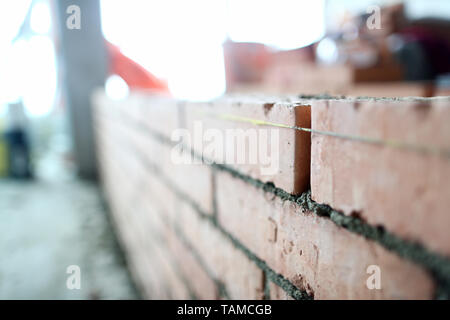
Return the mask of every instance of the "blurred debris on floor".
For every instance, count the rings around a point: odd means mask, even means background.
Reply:
[[[77,180],[57,162],[62,159],[51,155],[41,162],[38,171],[40,175],[34,182],[5,179],[0,180],[0,248],[1,255],[0,266],[0,299],[137,299],[138,295],[130,278],[123,258],[103,205],[98,187],[94,183]],[[68,277],[67,268],[73,265],[79,266],[81,273],[81,288],[69,290],[66,285]]]

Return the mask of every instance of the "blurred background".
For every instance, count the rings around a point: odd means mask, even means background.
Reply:
[[[274,94],[319,94],[386,97],[450,95],[450,2],[446,0],[375,1],[371,0],[188,0],[17,0],[8,2],[0,13],[0,195],[0,298],[55,298],[70,299],[139,298],[130,278],[120,249],[116,242],[97,181],[97,169],[90,97],[97,88],[104,88],[113,99],[123,99],[132,91],[152,91],[182,99],[203,100],[215,98],[227,92],[260,92]],[[79,290],[68,290],[66,268],[71,265],[81,266],[85,286]]]

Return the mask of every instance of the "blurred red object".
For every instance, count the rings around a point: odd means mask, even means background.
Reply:
[[[271,61],[272,56],[269,48],[263,44],[259,43],[249,43],[243,42],[239,43],[228,40],[223,44],[227,89],[228,91],[243,84],[249,84],[262,82],[265,72]]]
[[[227,91],[240,90],[245,86],[260,85],[264,82],[268,72],[275,68],[281,68],[285,66],[288,68],[294,65],[298,65],[304,63],[310,63],[314,62],[314,52],[311,46],[290,50],[278,50],[269,46],[260,43],[240,42],[235,42],[228,40],[223,44],[226,76]]]
[[[121,77],[126,82],[130,89],[149,90],[159,92],[170,93],[167,85],[163,80],[159,79],[143,67],[123,54],[118,47],[106,41],[106,46],[109,57],[109,74],[115,74]]]

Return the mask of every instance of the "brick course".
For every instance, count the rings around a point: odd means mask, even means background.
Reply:
[[[448,190],[450,190],[450,162],[448,158],[354,141],[316,134],[312,134],[311,180],[312,198],[319,203],[325,203],[346,214],[359,216],[370,224],[380,225],[404,238],[424,243],[432,249],[446,255],[450,255],[450,245],[448,227],[450,223]],[[449,137],[450,107],[441,99],[418,101],[411,100],[401,101],[380,100],[364,101],[320,101],[312,103],[313,107],[312,127],[316,130],[336,132],[349,135],[401,141],[416,145],[434,146],[438,148],[450,148]]]
[[[219,155],[214,152],[208,152],[207,142],[201,146],[191,143],[193,148],[199,155],[203,155],[208,160],[213,160],[219,163],[226,164],[228,160],[227,156],[235,155],[233,163],[229,163],[231,167],[262,181],[271,182],[290,193],[299,194],[307,190],[309,185],[310,147],[310,134],[286,128],[272,127],[262,127],[258,128],[249,123],[227,120],[226,117],[230,115],[244,119],[248,118],[291,126],[297,126],[310,128],[310,108],[307,104],[284,102],[276,102],[276,100],[264,100],[253,98],[244,99],[224,98],[210,103],[184,103],[185,124],[190,133],[193,140],[200,139],[199,133],[208,130],[214,130],[226,137],[223,155]],[[257,155],[263,154],[273,161],[280,162],[274,173],[258,158],[257,163],[251,163],[249,147],[251,143],[254,147]],[[227,142],[233,141],[232,133],[246,138],[247,147],[240,152],[235,143],[232,148],[227,148]],[[266,130],[267,141],[261,133],[257,136],[256,144],[251,142],[249,130]],[[245,164],[238,162],[238,155],[244,154]],[[277,147],[272,149],[274,144],[273,139]],[[275,134],[279,134],[277,140]]]
[[[219,223],[268,264],[274,270],[283,275],[298,287],[319,299],[420,299],[432,297],[434,287],[432,281],[424,271],[388,252],[376,244],[341,229],[328,220],[318,217],[310,212],[304,211],[296,204],[276,198],[272,194],[250,187],[244,182],[221,172],[217,178],[218,214]],[[368,265],[378,265],[382,271],[382,290],[369,290],[366,285]]]
[[[391,139],[418,145],[434,146],[440,150],[449,148],[449,99],[339,99],[328,97],[228,97],[205,103],[186,102],[134,92],[127,100],[112,101],[99,92],[94,96],[98,157],[104,190],[119,238],[126,252],[130,269],[145,299],[429,299],[450,296],[449,221],[447,212],[450,175],[449,159],[442,155],[431,155],[409,150],[271,126],[257,126],[241,119],[251,118],[272,123],[384,140]],[[229,129],[273,128],[279,131],[279,153],[280,169],[272,176],[261,175],[261,164],[176,164],[173,160],[174,143],[169,139],[176,128],[185,129],[192,135],[195,121],[200,121],[204,129],[217,129],[222,133]],[[368,289],[366,282],[370,275],[367,268],[372,265],[379,266],[381,273],[381,290]],[[192,150],[220,162],[214,155],[194,145]],[[239,118],[222,117],[230,114]]]

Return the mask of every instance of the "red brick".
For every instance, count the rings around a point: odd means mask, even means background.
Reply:
[[[126,99],[116,100],[117,105],[118,103],[119,114],[122,118],[127,117],[123,120],[130,120],[137,121],[142,118],[141,111],[141,105],[145,102],[145,97],[139,92],[132,91]]]
[[[181,215],[179,220],[180,226],[184,235],[203,260],[206,266],[213,276],[224,284],[231,299],[262,299],[264,290],[263,275],[262,271],[239,250],[209,222],[198,217],[197,213],[190,207],[185,204],[179,210]]]
[[[199,165],[194,164],[192,165],[178,164],[180,165],[175,165],[175,169],[170,177],[176,184],[179,189],[197,203],[205,214],[213,214],[213,179],[211,170],[208,166],[199,164]]]
[[[132,182],[124,180],[121,186],[121,190],[115,194],[116,201],[119,205],[118,210],[115,215],[120,218],[117,225],[120,226],[121,231],[127,235],[125,239],[128,253],[136,271],[147,298],[152,298],[165,299],[169,298],[178,299],[186,299],[190,297],[183,280],[178,273],[173,258],[164,241],[167,235],[167,228],[162,218],[168,214],[166,212],[175,201],[171,201],[162,206],[162,200],[156,197],[157,194],[150,194],[150,200],[145,193],[140,194],[123,192],[124,188],[129,190],[128,185],[133,186]],[[164,190],[163,185],[159,185],[160,190]],[[144,189],[139,192],[144,192],[149,189]],[[168,192],[165,197],[170,196]]]
[[[203,154],[206,159],[227,164],[243,173],[266,182],[271,182],[288,192],[298,194],[308,189],[309,183],[310,149],[310,134],[301,131],[271,126],[258,126],[245,122],[225,119],[220,117],[226,115],[248,118],[290,126],[310,127],[310,106],[283,101],[277,102],[281,99],[255,98],[223,98],[209,103],[187,103],[184,108],[186,126],[190,133],[192,146],[198,154]],[[215,138],[209,137],[210,141],[204,141],[203,148],[194,142],[206,137],[200,135],[199,122],[203,132],[210,130],[225,137],[231,132],[245,139],[246,146],[244,151],[240,153],[231,136],[224,140],[224,151],[222,155],[207,149]],[[268,156],[272,164],[277,164],[274,171],[269,169],[269,165],[264,163],[259,155],[260,153]],[[236,156],[242,156],[245,152],[244,163],[238,161]],[[275,136],[278,132],[278,138],[275,144],[270,143]],[[257,131],[252,132],[256,138],[250,138],[250,129]],[[227,158],[234,154],[233,162],[227,161]],[[227,146],[227,142],[234,146],[234,150]],[[266,133],[267,140],[261,134],[262,130]],[[251,151],[251,147],[255,148],[256,156]],[[249,158],[253,154],[254,159]],[[267,148],[267,153],[263,148]]]
[[[217,299],[219,295],[215,282],[213,280],[204,269],[185,245],[177,238],[176,231],[172,230],[168,234],[168,244],[171,250],[171,252],[186,280],[189,284],[198,299]]]
[[[450,191],[450,162],[448,158],[364,143],[316,134],[312,134],[312,157],[311,180],[312,198],[317,202],[327,204],[349,215],[354,213],[373,225],[380,225],[403,238],[420,242],[433,250],[448,255],[450,254],[450,234],[447,229],[450,224],[448,189]],[[450,121],[450,98],[423,100],[406,99],[398,101],[382,100],[357,100],[323,101],[313,102],[312,127],[316,130],[336,132],[347,135],[369,137],[377,139],[403,141],[411,144],[431,146],[449,149]]]
[[[313,294],[315,299],[425,299],[432,298],[434,287],[433,283],[426,272],[376,244],[337,226],[329,220],[308,212],[303,213],[299,207],[291,202],[285,202],[232,177],[226,173],[219,173],[217,177],[217,199],[219,223],[272,268],[276,272],[281,274],[299,288]],[[366,285],[366,281],[369,276],[366,272],[368,265],[377,265],[381,268],[382,290],[369,290]],[[273,241],[273,226],[276,222],[276,240]]]
[[[106,94],[105,94],[103,90],[98,90],[93,93],[93,94],[91,98],[92,103],[95,117],[97,117],[97,115],[107,116],[111,115],[115,115],[118,111],[119,107],[123,104],[123,101],[115,100],[108,98]]]
[[[130,127],[126,134],[126,138],[137,152],[138,152],[151,164],[156,166],[160,174],[167,179],[174,187],[197,203],[205,213],[212,214],[213,208],[213,198],[212,194],[213,190],[211,169],[206,164],[186,163],[177,163],[174,159],[172,154],[177,152],[172,146],[165,144],[140,130]],[[148,179],[154,179],[154,175],[149,175]]]
[[[164,284],[168,288],[169,296],[170,299],[179,299],[184,300],[190,298],[190,295],[182,277],[181,277],[173,256],[166,245],[164,237],[164,246],[161,242],[155,241],[151,242],[155,248],[154,254],[153,252],[150,257],[154,260],[154,263],[158,264],[161,270],[157,276],[163,279]]]
[[[156,152],[154,153],[149,148],[145,153],[148,158],[156,164],[159,172],[174,188],[198,204],[203,211],[208,214],[212,214],[213,210],[213,185],[211,169],[207,165],[201,164],[174,164],[170,155],[172,151],[171,147],[159,144],[156,141]],[[163,160],[160,161],[156,160],[158,157]]]
[[[263,297],[265,278],[262,271],[208,219],[200,218],[192,208],[177,198],[170,186],[174,185],[208,213],[212,212],[213,185],[210,168],[205,165],[176,165],[171,158],[172,147],[163,145],[135,123],[142,120],[143,125],[167,136],[177,129],[179,117],[186,113],[185,124],[189,127],[197,110],[207,110],[297,126],[295,103],[281,102],[263,108],[264,100],[246,99],[238,106],[235,99],[220,99],[209,106],[190,102],[179,114],[177,102],[146,96],[115,102],[103,101],[96,109],[96,128],[103,182],[121,240],[124,244],[132,269],[148,298],[190,298],[186,285],[200,298],[216,298],[218,294],[215,280],[224,283],[230,298],[259,299]],[[282,201],[220,171],[216,178],[218,214],[218,223],[277,272],[318,299],[392,299],[429,298],[433,297],[434,283],[421,267],[402,259],[373,242],[336,226],[329,220],[301,210],[293,203]],[[449,243],[448,238],[442,231],[448,223],[442,212],[449,202],[442,196],[448,188],[447,164],[443,159],[341,140],[336,142],[314,135],[312,191],[317,202],[322,195],[324,201],[348,214],[355,212],[370,223],[384,225],[387,229],[410,239],[419,239],[431,247]],[[431,108],[419,103],[409,102],[407,108],[386,100],[379,102],[361,100],[353,111],[345,101],[331,100],[329,108],[341,106],[321,115],[322,130],[384,138],[448,147],[446,139],[450,134],[448,126],[448,99],[433,99]],[[280,129],[282,170],[269,179],[261,177],[258,166],[233,166],[237,170],[263,181],[271,181],[289,192],[300,192],[298,172],[309,175],[308,170],[299,169],[300,155],[304,144],[293,146],[285,142],[299,142],[294,129]],[[205,128],[251,128],[252,125],[207,117],[200,113]],[[371,264],[381,267],[382,290],[370,290],[366,287],[367,269]],[[282,289],[269,280],[270,299],[290,298]],[[298,105],[313,105],[313,117],[327,107],[316,101],[303,102]],[[155,173],[143,163],[140,154],[157,167]],[[424,212],[437,217],[422,222]],[[436,238],[431,242],[423,236],[433,232]],[[398,178],[402,185],[407,181],[412,184],[398,190]],[[428,175],[421,183],[418,177],[423,171]],[[160,174],[170,181],[169,185],[160,180]],[[407,211],[398,210],[404,205]],[[297,107],[303,111],[310,108]]]
[[[152,130],[169,138],[172,134],[173,131],[179,127],[179,121],[178,106],[180,102],[172,98],[168,98],[163,96],[158,96],[146,94],[141,94],[140,109],[141,120],[143,124]]]
[[[428,97],[432,95],[433,91],[432,86],[426,83],[416,83],[394,82],[389,83],[367,84],[359,84],[351,86],[345,90],[340,92],[336,92],[336,94],[345,94],[343,95],[358,97],[358,96],[371,97],[390,97],[394,98],[399,97]]]
[[[147,235],[144,240],[149,244],[163,240],[165,245],[164,248],[167,262],[170,258],[172,264],[177,266],[176,271],[182,274],[198,298],[205,299],[213,299],[217,298],[217,291],[214,282],[206,273],[190,253],[176,237],[176,232],[173,228],[177,218],[178,209],[176,197],[170,189],[157,179],[153,179],[149,188],[145,190],[147,195],[144,200],[145,206],[143,212],[146,217],[145,222],[147,230]],[[184,285],[179,287],[177,296],[184,294]],[[160,239],[154,237],[158,233]],[[170,270],[170,264],[165,267]]]

